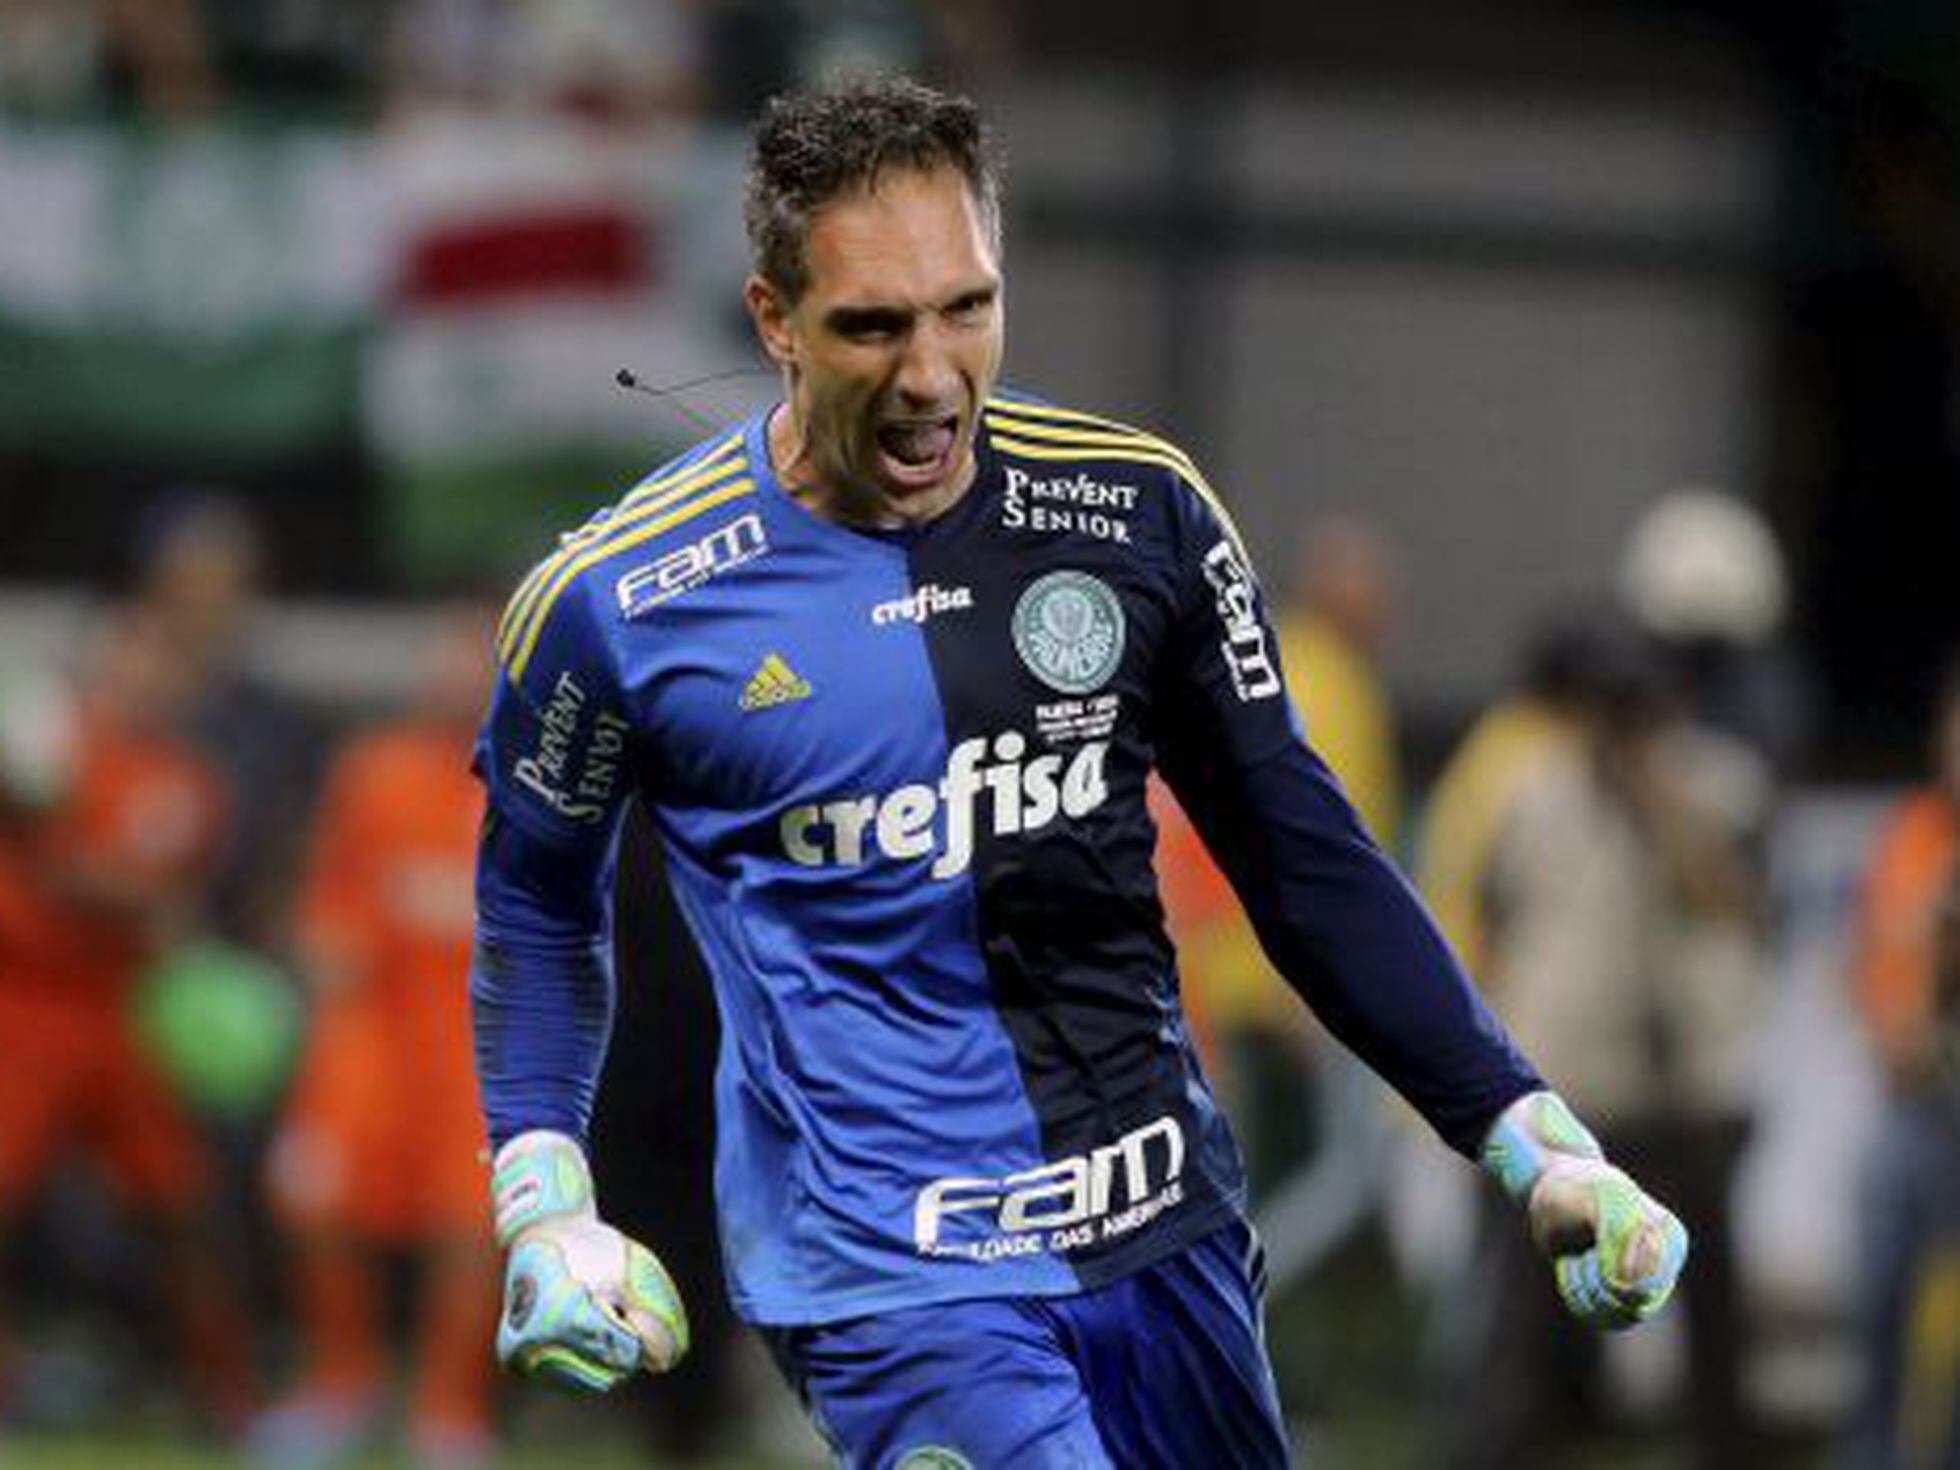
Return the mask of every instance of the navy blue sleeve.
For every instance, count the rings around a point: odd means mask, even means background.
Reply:
[[[1474,1156],[1491,1122],[1513,1098],[1545,1086],[1476,992],[1408,882],[1368,836],[1332,773],[1308,746],[1285,691],[1274,634],[1245,550],[1208,501],[1187,488],[1179,503],[1179,623],[1158,678],[1158,757],[1164,776],[1235,889],[1271,961],[1334,1034],[1407,1099],[1455,1150]]]
[[[477,913],[470,993],[480,1094],[493,1149],[526,1130],[544,1128],[585,1137],[612,1022],[611,891],[634,743],[602,634],[575,582],[550,603],[518,596],[499,635],[500,678],[475,751],[474,769],[487,790],[488,810],[480,839],[475,890]]]

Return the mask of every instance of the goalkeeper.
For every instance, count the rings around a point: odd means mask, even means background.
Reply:
[[[603,1223],[582,1146],[609,1027],[611,867],[625,802],[647,805],[721,1005],[716,1193],[730,1291],[846,1465],[870,1467],[1280,1466],[1290,1454],[1262,1335],[1260,1249],[1246,1222],[1244,1168],[1191,1045],[1155,885],[1145,783],[1159,769],[1236,889],[1276,966],[1330,1027],[1520,1204],[1570,1310],[1604,1328],[1638,1322],[1665,1302],[1687,1251],[1683,1228],[1602,1154],[1481,1004],[1404,881],[1369,839],[1292,715],[1259,585],[1231,520],[1188,455],[1156,435],[996,388],[1004,333],[998,181],[973,105],[900,81],[777,100],[759,123],[748,173],[748,310],[782,381],[783,402],[709,438],[564,539],[514,594],[498,634],[502,675],[475,758],[487,791],[472,988],[478,1068],[492,1142],[498,1235],[508,1251],[499,1355],[518,1370],[593,1392],[672,1365],[687,1346],[684,1309],[653,1255]]]

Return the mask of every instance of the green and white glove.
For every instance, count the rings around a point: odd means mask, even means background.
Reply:
[[[495,1156],[492,1185],[498,1243],[508,1252],[496,1354],[505,1367],[583,1393],[605,1393],[641,1370],[657,1375],[671,1369],[686,1352],[689,1336],[685,1311],[670,1277],[651,1251],[598,1219],[589,1167],[579,1144],[564,1134],[538,1129],[509,1140]]]
[[[1655,1315],[1669,1299],[1687,1257],[1689,1236],[1677,1217],[1606,1160],[1598,1143],[1557,1094],[1537,1091],[1513,1102],[1493,1125],[1481,1149],[1481,1164],[1526,1211],[1535,1243],[1552,1262],[1560,1296],[1573,1315],[1595,1327],[1619,1331]]]

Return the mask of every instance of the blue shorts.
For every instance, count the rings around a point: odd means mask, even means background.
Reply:
[[[1255,1237],[1245,1225],[1232,1225],[1141,1272],[1075,1296],[984,1299],[928,1306],[822,1326],[770,1329],[765,1334],[777,1361],[847,1470],[1199,1470],[1262,1470],[1289,1465],[1289,1451],[1261,1326],[1262,1269]]]

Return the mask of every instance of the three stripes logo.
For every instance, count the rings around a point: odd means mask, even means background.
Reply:
[[[751,713],[810,698],[812,691],[810,684],[796,673],[779,654],[772,652],[765,656],[744,687],[739,702],[742,711]]]

